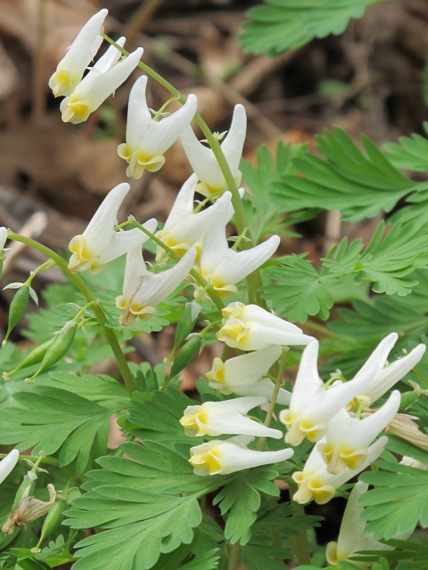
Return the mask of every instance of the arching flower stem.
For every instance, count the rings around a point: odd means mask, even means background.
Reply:
[[[8,239],[20,242],[40,252],[54,261],[67,277],[80,291],[84,296],[88,302],[94,302],[93,311],[113,352],[129,394],[132,394],[137,388],[134,377],[131,372],[123,352],[115,335],[114,331],[107,326],[107,320],[103,309],[93,296],[92,292],[86,283],[78,274],[74,274],[69,271],[67,261],[58,254],[46,246],[34,240],[8,230]]]

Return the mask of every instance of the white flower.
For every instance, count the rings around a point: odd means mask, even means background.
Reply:
[[[126,133],[126,142],[118,145],[118,153],[129,165],[126,171],[127,176],[136,179],[141,177],[145,169],[151,172],[156,172],[164,165],[165,159],[163,155],[170,146],[174,143],[189,124],[196,112],[197,106],[196,96],[191,94],[184,105],[174,113],[161,120],[153,119],[146,100],[146,94],[147,76],[142,76],[135,83],[130,94],[128,106],[128,113]]]
[[[317,441],[327,433],[329,421],[358,394],[368,385],[372,378],[368,371],[350,381],[344,383],[338,382],[326,389],[317,371],[317,362],[319,342],[313,339],[303,352],[296,380],[293,389],[289,409],[280,412],[279,418],[286,426],[288,431],[285,437],[286,442],[292,445],[299,445],[305,437],[312,442]]]
[[[270,402],[275,385],[269,378],[264,378],[273,364],[277,361],[282,352],[282,347],[273,345],[266,348],[235,357],[231,358],[224,362],[219,358],[214,359],[212,370],[205,374],[211,388],[217,389],[222,393],[227,395],[232,393],[241,396],[263,396]],[[289,403],[291,394],[282,388],[280,388],[276,402],[284,405]]]
[[[123,311],[120,320],[120,324],[127,326],[131,325],[137,316],[143,319],[155,314],[155,306],[168,297],[184,280],[193,266],[196,255],[196,249],[192,248],[171,268],[156,274],[149,272],[146,267],[140,247],[128,251],[125,271],[123,289],[123,294],[116,298],[116,306]]]
[[[222,172],[212,150],[198,141],[192,129],[189,126],[182,134],[181,139],[185,152],[194,171],[197,175],[200,181],[196,189],[200,193],[209,197],[227,190],[227,185]],[[246,132],[246,115],[245,108],[238,103],[235,107],[229,132],[221,144],[221,148],[238,187],[242,178],[241,173],[238,169],[241,158]]]
[[[286,321],[255,305],[245,305],[239,302],[229,304],[222,312],[223,318],[223,326],[217,334],[217,338],[233,348],[238,348],[245,351],[262,349],[272,345],[305,345],[312,341],[313,337],[305,335],[299,327]]]
[[[185,429],[185,433],[190,436],[217,436],[226,434],[231,435],[247,435],[261,437],[271,437],[279,440],[283,435],[280,430],[269,428],[260,423],[245,416],[251,408],[265,404],[268,401],[263,397],[243,397],[230,400],[217,402],[206,402],[200,405],[196,405],[188,406],[184,412],[184,416],[180,419],[180,423]]]
[[[245,446],[253,439],[245,436],[239,436],[228,440],[215,440],[198,446],[192,447],[190,451],[191,457],[189,461],[193,467],[195,475],[203,476],[220,474],[224,475],[233,473],[238,471],[263,465],[267,465],[281,462],[289,459],[295,452],[291,449],[286,449],[275,451],[257,451],[249,449]]]
[[[231,192],[226,192],[213,204],[209,207],[197,213],[193,213],[194,207],[194,194],[197,181],[197,175],[191,175],[184,184],[180,190],[163,229],[156,234],[161,241],[175,252],[181,255],[192,246],[196,247],[199,254],[201,247],[201,243],[207,231],[214,225],[219,223],[224,224],[225,219],[229,219],[231,215]],[[164,256],[164,250],[158,248],[157,258]]]
[[[120,206],[130,187],[128,183],[122,183],[111,190],[98,208],[82,235],[77,235],[70,240],[69,248],[72,253],[69,262],[69,269],[72,273],[89,270],[93,273],[98,273],[103,265],[119,257],[137,246],[140,246],[149,238],[137,228],[127,231],[114,231],[114,227],[117,223],[117,214]],[[156,219],[151,219],[143,225],[151,234],[155,231],[157,224]]]
[[[0,483],[2,483],[5,479],[11,472],[14,468],[17,463],[19,458],[19,454],[18,450],[14,449],[3,459],[0,462]]]
[[[370,446],[367,451],[367,456],[364,462],[355,469],[346,468],[339,473],[333,474],[329,473],[326,465],[322,456],[319,452],[317,446],[314,447],[305,464],[303,471],[295,472],[292,476],[299,488],[297,492],[293,495],[293,500],[301,504],[314,500],[318,504],[325,504],[333,498],[337,489],[346,482],[351,479],[375,461],[383,451],[387,442],[387,437],[383,436]]]
[[[367,415],[362,419],[353,418],[346,410],[342,409],[330,419],[324,443],[317,446],[327,465],[327,470],[331,473],[338,473],[347,468],[354,469],[359,467],[367,457],[369,446],[377,436],[392,420],[398,411],[401,399],[400,392],[396,390],[391,395],[385,404],[373,413]]]
[[[143,53],[143,48],[139,48],[133,52],[127,57],[120,61],[121,53],[115,46],[111,46],[91,69],[89,72],[75,88],[70,95],[63,99],[60,105],[60,109],[62,113],[62,121],[77,124],[86,121],[90,114],[96,110],[129,76],[137,66],[140,59]],[[116,43],[123,47],[126,38],[120,38]]]
[[[368,491],[368,485],[359,480],[355,485],[348,499],[341,523],[339,534],[337,542],[329,542],[326,549],[326,554],[327,562],[331,565],[336,566],[339,561],[347,561],[357,553],[364,550],[383,550],[392,548],[374,539],[372,534],[365,532],[366,523],[361,517],[364,508],[358,505],[358,499]],[[353,560],[351,562],[360,566],[360,564]]]
[[[58,64],[57,68],[49,80],[49,86],[52,90],[55,97],[70,95],[81,80],[86,69],[98,51],[103,40],[100,33],[104,21],[108,13],[108,9],[102,9],[90,18],[86,24],[82,28],[63,58]]]
[[[5,227],[0,227],[0,251],[3,251],[4,249],[5,244],[7,240],[8,234],[8,229]]]
[[[409,372],[422,358],[426,349],[426,344],[420,344],[413,349],[409,354],[398,359],[391,364],[387,365],[387,359],[390,352],[398,339],[397,333],[391,333],[380,342],[356,376],[364,375],[368,373],[373,377],[372,381],[363,391],[358,394],[358,399],[362,400],[368,406],[377,400],[391,388]]]
[[[200,271],[202,275],[213,287],[217,294],[221,296],[231,292],[237,292],[237,288],[235,285],[254,271],[270,258],[279,246],[280,240],[279,236],[275,235],[271,237],[266,241],[250,249],[238,252],[229,249],[226,237],[226,229],[225,224],[219,223],[212,226],[207,233],[203,241],[200,263]]]

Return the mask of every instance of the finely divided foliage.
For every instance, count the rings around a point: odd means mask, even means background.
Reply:
[[[183,185],[165,225],[154,220],[115,219],[129,186],[126,181],[111,190],[84,232],[70,241],[70,259],[6,228],[0,228],[1,265],[7,238],[33,247],[48,258],[18,288],[11,305],[7,338],[0,352],[0,445],[0,515],[4,533],[0,539],[0,569],[33,570],[68,567],[78,570],[238,570],[276,570],[289,567],[312,570],[325,569],[325,546],[316,542],[312,528],[322,524],[335,495],[349,500],[338,535],[327,550],[328,569],[425,570],[428,548],[422,530],[428,527],[428,364],[424,356],[428,327],[428,229],[427,138],[416,134],[379,147],[364,134],[356,142],[338,127],[318,135],[316,154],[305,144],[278,144],[273,152],[261,145],[253,162],[239,160],[246,130],[246,109],[238,104],[228,135],[212,134],[196,111],[196,96],[184,97],[140,59],[142,48],[128,54],[123,37],[117,43],[99,32],[108,12],[105,8],[89,20],[52,76],[49,85],[62,100],[63,120],[82,123],[135,68],[145,73],[133,89],[127,136],[118,153],[128,164],[127,175],[136,178],[164,167],[166,149],[181,136],[195,172]],[[249,11],[241,39],[245,51],[273,55],[315,39],[342,32],[351,18],[360,17],[375,0],[267,0]],[[368,240],[341,238],[318,260],[306,253],[272,256],[289,238],[298,239],[299,224],[335,209],[350,223],[380,216]],[[9,338],[26,312],[33,280],[56,263],[70,282],[44,288],[41,308],[29,315],[21,332],[29,347],[23,352]],[[153,366],[139,357],[140,335],[162,332],[176,329],[166,360]],[[173,98],[163,104],[146,100],[146,84],[157,79]],[[188,369],[202,375],[188,397],[181,386]],[[95,373],[94,364],[115,357],[111,374]],[[302,506],[311,501],[323,505],[322,516],[307,515]],[[120,442],[115,446],[109,439],[112,424],[120,429]],[[193,118],[207,140],[198,142],[190,124]],[[112,45],[100,59],[96,53],[104,39]],[[172,99],[183,107],[164,118]],[[158,107],[152,117],[148,104]]]

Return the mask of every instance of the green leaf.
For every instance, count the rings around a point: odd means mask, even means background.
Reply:
[[[104,530],[77,543],[79,561],[73,566],[77,570],[95,570],[113,567],[123,570],[145,570],[155,565],[161,553],[172,552],[183,544],[190,544],[194,536],[194,528],[201,524],[202,516],[197,499],[204,490],[212,489],[215,478],[195,477],[188,462],[189,446],[181,446],[171,442],[165,443],[146,441],[143,445],[132,443],[123,445],[122,450],[131,460],[120,457],[107,456],[99,459],[100,469],[89,472],[87,481],[84,485],[86,493],[72,502],[73,507],[66,514],[70,517],[65,524],[77,529],[89,529],[96,527]]]
[[[13,397],[16,404],[10,404],[2,409],[0,424],[0,444],[17,444],[21,450],[32,448],[34,454],[44,451],[48,455],[53,455],[59,451],[59,460],[60,466],[65,466],[76,460],[76,470],[80,473],[84,471],[91,459],[106,452],[107,441],[109,429],[110,412],[103,407],[80,396],[65,390],[49,387],[34,385],[31,391],[16,392]]]
[[[428,472],[396,463],[383,461],[378,463],[382,471],[364,473],[361,478],[365,482],[377,487],[365,493],[359,500],[359,504],[365,507],[362,516],[367,522],[366,531],[372,533],[376,539],[388,539],[401,534],[410,534],[419,523],[425,529],[428,525]]]
[[[272,197],[275,203],[285,212],[289,212],[317,208],[328,210],[341,210],[343,220],[356,221],[369,217],[373,217],[382,211],[390,212],[400,199],[418,188],[417,184],[399,172],[367,137],[361,136],[361,142],[365,152],[361,151],[353,141],[339,127],[330,131],[325,131],[324,135],[317,137],[317,147],[325,159],[309,154],[295,158],[294,165],[303,176],[284,175],[279,182],[273,184],[274,191]]]
[[[400,169],[427,172],[428,170],[428,139],[418,134],[413,134],[409,137],[399,137],[399,144],[395,143],[387,143],[383,145],[386,151],[386,155],[389,160],[396,168]],[[428,121],[423,124],[424,131],[428,134]]]
[[[227,514],[225,530],[225,538],[233,544],[239,541],[241,544],[245,544],[249,541],[251,534],[251,527],[257,518],[257,512],[261,503],[260,492],[276,497],[279,493],[279,488],[271,481],[278,476],[278,472],[270,467],[263,467],[242,472],[230,480],[221,490],[214,499],[214,504],[219,504],[221,513],[223,515]]]
[[[270,199],[273,183],[279,180],[281,175],[295,173],[295,169],[292,163],[293,159],[306,151],[307,145],[297,145],[285,144],[281,141],[277,143],[275,159],[265,145],[259,147],[256,153],[256,163],[254,167],[249,161],[242,159],[240,166],[244,181],[249,190],[244,196],[243,202],[250,230],[255,240],[258,241],[267,234],[277,233],[288,235],[292,234],[283,229],[297,222],[297,218],[284,220],[284,215]]]
[[[367,248],[363,252],[363,243],[361,238],[349,243],[345,237],[338,245],[333,247],[323,261],[324,266],[332,273],[343,275],[351,274],[357,283],[363,279],[372,283],[372,290],[376,293],[407,295],[419,283],[412,275],[417,268],[426,269],[428,266],[428,242],[425,229],[415,224],[397,224],[388,230],[382,221],[377,227]]]
[[[304,322],[310,316],[318,316],[323,320],[327,319],[334,300],[330,290],[331,284],[339,282],[336,277],[320,275],[310,262],[297,255],[292,255],[282,259],[281,265],[266,270],[266,276],[275,283],[262,288],[262,296],[271,302],[278,315],[291,321]]]
[[[361,18],[367,6],[380,0],[361,0],[357,3],[353,0],[337,0],[333,3],[329,0],[265,0],[264,4],[250,9],[247,13],[248,22],[243,25],[243,33],[241,37],[241,45],[245,52],[270,55],[276,55],[287,49],[294,49],[303,45],[315,38],[321,38],[331,34],[337,35],[343,32],[351,18]]]

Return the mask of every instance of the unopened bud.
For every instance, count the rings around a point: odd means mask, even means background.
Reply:
[[[55,365],[60,360],[64,357],[73,343],[76,333],[76,323],[73,321],[68,321],[63,328],[51,342],[46,351],[42,359],[40,366],[33,376],[26,379],[26,383],[31,383],[39,374]]]
[[[9,380],[10,376],[11,376],[20,370],[27,367],[40,363],[45,355],[49,347],[52,343],[54,339],[50,339],[42,344],[34,348],[19,364],[16,368],[9,372],[3,372],[3,380]]]
[[[171,368],[170,376],[171,378],[176,375],[184,369],[199,353],[201,349],[202,344],[202,340],[199,335],[195,335],[190,338],[186,343],[180,350],[175,358]]]
[[[194,301],[187,303],[186,304],[185,308],[180,317],[177,323],[175,337],[174,342],[173,351],[185,340],[192,330],[202,308],[199,304]]]
[[[40,546],[46,538],[47,538],[58,528],[62,521],[63,517],[63,513],[68,503],[61,499],[55,501],[50,508],[48,513],[43,523],[40,536],[39,541],[32,551],[36,552],[40,551]]]
[[[29,301],[30,295],[30,287],[24,284],[23,286],[19,288],[14,297],[10,305],[9,316],[8,328],[4,339],[2,344],[4,345],[7,341],[12,331],[16,325],[21,319],[25,313]]]

